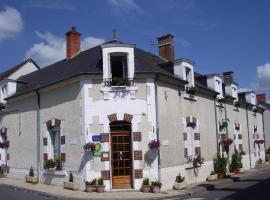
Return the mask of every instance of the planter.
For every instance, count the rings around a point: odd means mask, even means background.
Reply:
[[[217,178],[220,179],[224,179],[225,173],[219,173],[218,175],[217,173]]]
[[[213,174],[215,175],[208,175],[207,177],[207,181],[215,181],[217,178],[217,174]]]
[[[175,182],[174,185],[174,189],[177,190],[181,190],[186,188],[187,187],[187,183],[188,182],[184,181],[180,183]]]
[[[151,188],[150,185],[143,185],[141,188],[141,192],[148,193],[149,193]]]
[[[160,193],[160,187],[158,186],[151,186],[151,189],[153,193]]]
[[[104,184],[103,186],[101,185],[97,185],[96,189],[98,193],[103,193],[105,189],[105,188]]]
[[[85,191],[88,193],[92,193],[95,189],[95,187],[91,185],[87,185]]]
[[[240,172],[240,168],[236,168],[238,169],[234,169],[233,172],[235,174],[239,174]]]
[[[64,182],[64,189],[74,190],[75,191],[80,189],[80,184],[77,182]]]
[[[35,177],[29,176],[27,174],[26,179],[27,184],[28,183],[37,184],[38,182],[38,177],[33,176]]]

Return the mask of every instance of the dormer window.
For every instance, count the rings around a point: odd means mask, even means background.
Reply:
[[[110,54],[110,66],[112,78],[112,85],[119,85],[124,84],[128,82],[128,71],[127,58],[127,54],[123,53],[114,53]]]

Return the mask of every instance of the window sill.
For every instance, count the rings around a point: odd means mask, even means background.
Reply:
[[[64,176],[68,175],[67,174],[66,170],[58,170],[52,169],[48,169],[44,171],[44,174],[47,175]]]
[[[184,96],[185,99],[192,101],[197,101],[197,97],[195,95],[189,94],[185,92],[183,96]]]

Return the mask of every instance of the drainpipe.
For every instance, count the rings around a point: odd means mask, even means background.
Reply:
[[[247,123],[248,137],[248,146],[249,154],[250,168],[252,167],[251,161],[251,157],[250,142],[250,136],[249,125],[248,110],[248,104],[246,107],[246,117]]]
[[[160,138],[159,131],[159,115],[158,100],[158,87],[157,76],[156,74],[155,83],[155,101],[156,117],[156,128],[157,140],[161,139]],[[158,178],[160,182],[161,180],[161,164],[160,151],[158,151]]]
[[[218,121],[217,117],[217,113],[216,102],[217,96],[215,96],[214,101],[214,106],[215,114],[215,118],[216,132],[216,138],[217,152],[218,154],[219,150],[218,137],[218,124],[217,119]]]
[[[41,153],[40,148],[40,94],[38,90],[35,90],[37,98],[37,172],[39,181],[40,183],[40,174],[41,168],[40,153]]]
[[[227,155],[227,170],[229,173],[230,163],[230,148]],[[227,111],[226,102],[224,104],[225,120],[227,121],[228,119],[227,115]],[[227,138],[229,138],[229,134],[228,136],[229,133],[228,132],[229,124],[226,128],[226,134]]]

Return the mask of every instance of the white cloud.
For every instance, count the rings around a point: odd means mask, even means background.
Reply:
[[[35,32],[37,36],[39,39],[43,40],[39,43],[33,45],[30,49],[26,51],[26,57],[30,57],[34,59],[40,66],[46,66],[62,59],[65,58],[66,54],[66,42],[65,38],[55,36],[49,32],[42,33],[37,31]],[[100,38],[90,37],[91,36],[84,38],[81,43],[81,49],[84,50],[91,48],[100,44],[104,42],[104,39]]]
[[[124,12],[130,11],[134,11],[139,14],[145,14],[145,11],[134,1],[136,0],[108,0],[109,4],[113,6],[114,11],[120,14]]]
[[[266,64],[258,66],[256,70],[256,86],[260,88],[261,89],[270,89],[270,63],[266,63]]]
[[[23,21],[20,12],[14,8],[7,6],[6,6],[3,11],[0,11],[0,41],[4,40],[4,39],[13,37],[16,33],[20,32],[23,28]]]

